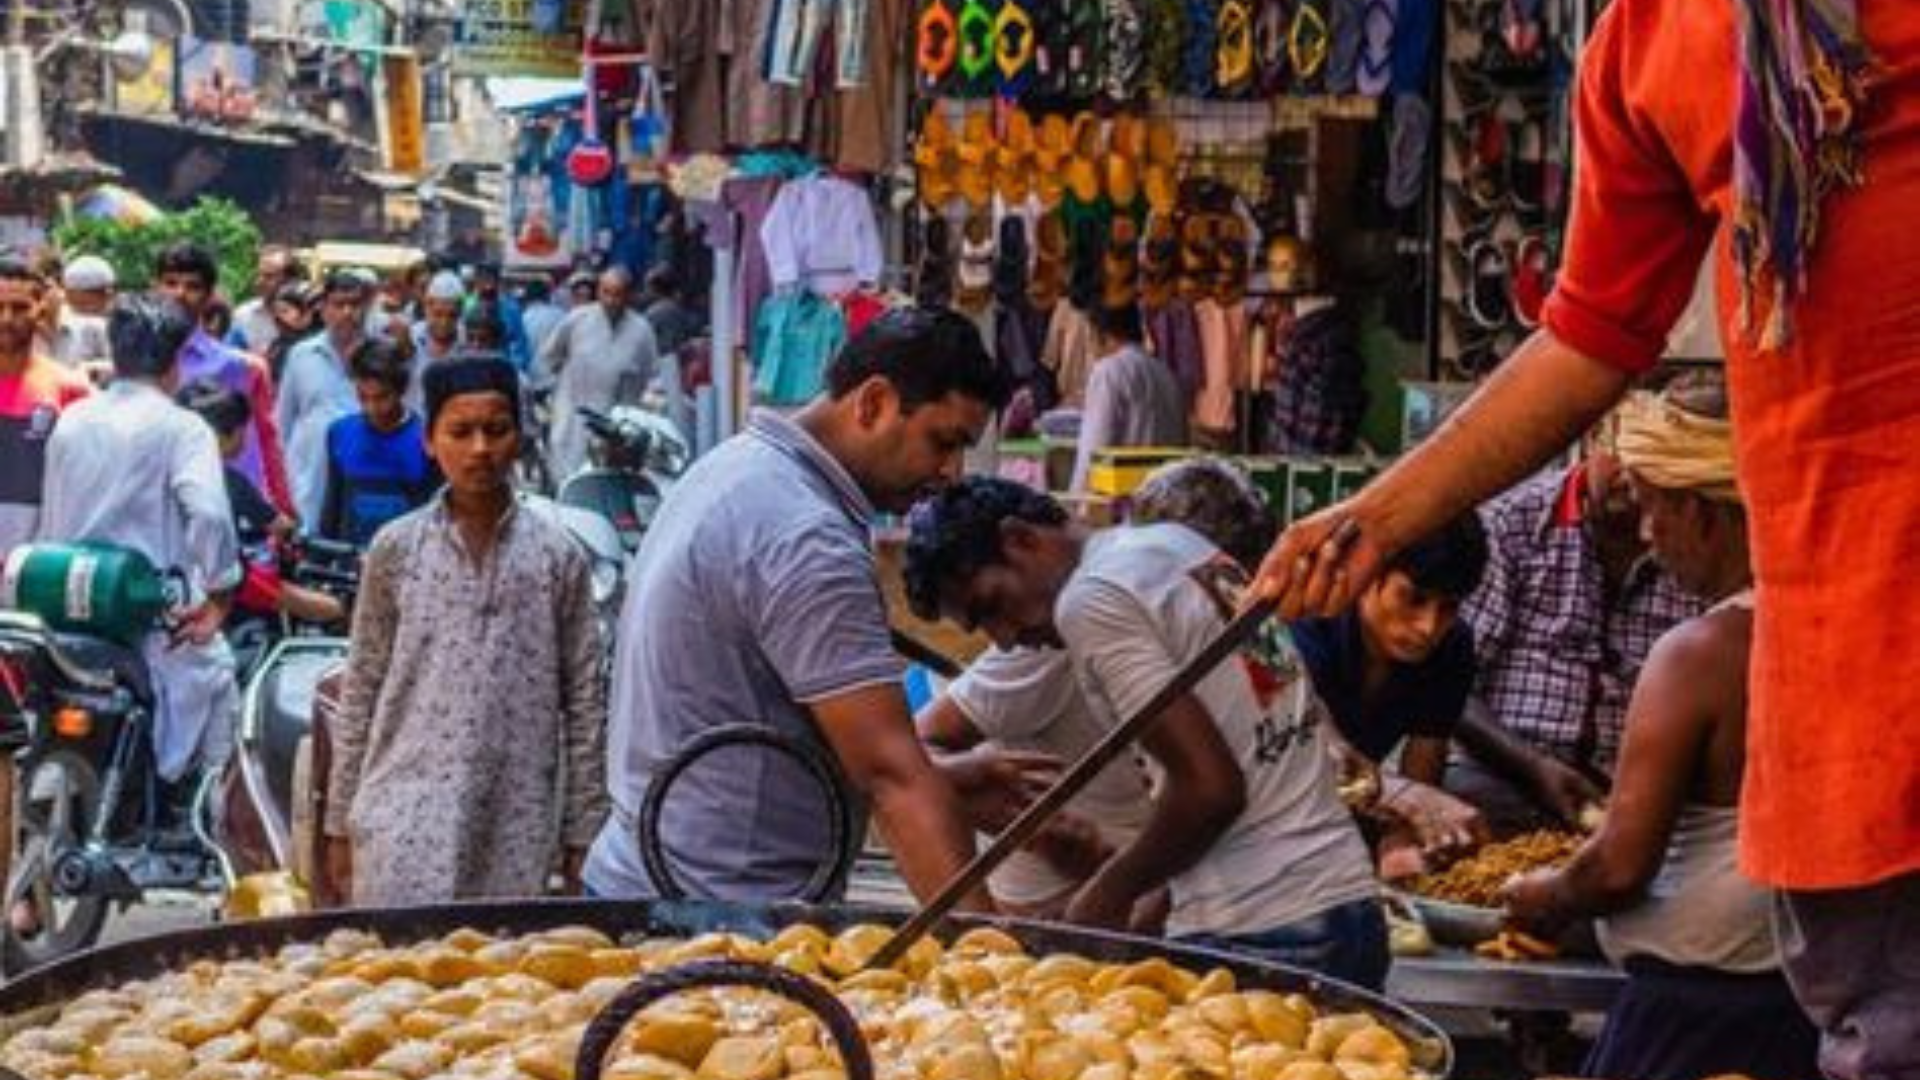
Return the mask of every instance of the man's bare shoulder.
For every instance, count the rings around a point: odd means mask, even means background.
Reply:
[[[1743,692],[1750,657],[1752,634],[1752,611],[1742,607],[1725,607],[1712,610],[1682,622],[1660,638],[1648,656],[1643,675],[1654,674],[1682,681],[1679,685],[1692,685],[1697,691],[1705,692],[1727,686]]]

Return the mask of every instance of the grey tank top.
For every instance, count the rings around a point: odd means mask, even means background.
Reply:
[[[1737,865],[1738,808],[1690,803],[1681,808],[1663,865],[1642,905],[1599,921],[1597,928],[1601,947],[1616,964],[1635,956],[1648,956],[1675,964],[1749,973],[1777,969],[1779,962],[1772,926],[1770,893],[1743,877]],[[1750,589],[1723,601],[1715,610],[1753,607]]]

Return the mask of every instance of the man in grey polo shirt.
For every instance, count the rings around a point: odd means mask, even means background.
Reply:
[[[668,497],[634,562],[618,633],[609,725],[609,788],[616,811],[590,853],[584,879],[594,893],[622,898],[656,892],[640,858],[634,821],[652,777],[696,736],[722,725],[762,725],[826,748],[837,760],[861,809],[870,808],[910,889],[925,899],[966,862],[972,851],[971,831],[948,783],[925,756],[911,720],[870,545],[869,523],[876,511],[904,512],[919,497],[960,477],[962,456],[1010,393],[1006,371],[986,352],[972,323],[952,312],[907,308],[884,314],[840,352],[826,371],[827,392],[790,418],[759,410],[745,431],[697,462]],[[681,775],[662,814],[660,838],[674,877],[691,896],[762,902],[796,895],[821,863],[832,858],[821,795],[798,768],[766,751],[735,748]]]

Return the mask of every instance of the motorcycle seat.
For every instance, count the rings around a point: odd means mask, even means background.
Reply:
[[[54,647],[66,664],[112,679],[129,690],[140,702],[153,702],[152,680],[147,664],[137,651],[106,639],[74,633],[52,633],[50,637]]]

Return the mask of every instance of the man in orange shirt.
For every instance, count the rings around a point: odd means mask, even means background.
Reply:
[[[1710,247],[1723,314],[1742,492],[1750,510],[1757,597],[1747,769],[1741,804],[1741,864],[1749,877],[1780,890],[1776,913],[1787,970],[1801,1004],[1824,1031],[1823,1068],[1837,1077],[1920,1077],[1920,723],[1916,651],[1920,610],[1901,601],[1920,552],[1920,484],[1910,454],[1920,442],[1920,245],[1889,242],[1920,223],[1920,5],[1881,0],[1613,0],[1583,55],[1577,109],[1576,189],[1564,263],[1542,326],[1434,438],[1356,498],[1288,530],[1262,569],[1263,587],[1287,617],[1342,608],[1398,547],[1524,476],[1597,420],[1657,358]]]
[[[90,393],[90,385],[82,375],[36,352],[36,333],[47,299],[47,283],[31,266],[9,255],[0,255],[0,565],[14,547],[29,542],[36,533],[40,515],[47,446],[61,411]],[[11,837],[16,773],[14,753],[25,745],[28,735],[24,725],[0,725],[0,837]],[[0,880],[9,880],[11,841],[0,843]]]

